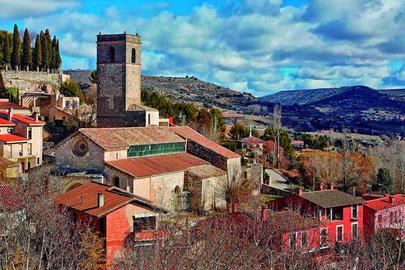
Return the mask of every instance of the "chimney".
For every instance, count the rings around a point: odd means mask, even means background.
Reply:
[[[81,196],[80,199],[80,204],[83,204],[83,196]]]
[[[320,191],[323,191],[324,189],[324,184],[322,183],[320,183]]]
[[[335,185],[336,184],[332,183],[330,185],[330,190],[334,190],[335,189]]]
[[[13,110],[14,109],[10,108],[8,110],[8,121],[12,121],[13,115]]]
[[[39,107],[33,107],[32,110],[33,112],[32,116],[36,122],[39,121],[39,115],[40,115],[39,111]]]
[[[103,207],[104,205],[104,194],[102,193],[98,193],[98,207]]]
[[[302,196],[303,194],[303,189],[301,187],[297,187],[296,189],[296,193],[298,196]]]

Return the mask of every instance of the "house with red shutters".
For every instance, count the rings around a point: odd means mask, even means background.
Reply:
[[[370,237],[374,233],[378,231],[383,229],[392,231],[403,239],[405,239],[405,195],[401,194],[391,195],[386,194],[379,198],[374,198],[366,201],[364,205],[363,217],[364,223],[364,234],[366,238]],[[366,199],[371,198],[371,196],[365,196]]]
[[[59,205],[66,208],[70,211],[75,222],[89,222],[94,230],[103,241],[105,253],[106,266],[110,265],[128,243],[135,243],[138,245],[145,245],[156,239],[159,235],[158,228],[159,214],[167,211],[155,206],[149,201],[143,198],[130,193],[116,187],[94,182],[88,182],[56,197],[55,202]]]
[[[281,211],[287,209],[293,210],[305,217],[312,217],[319,220],[319,231],[318,235],[319,242],[312,247],[322,249],[332,247],[338,244],[343,244],[359,239],[362,234],[363,224],[363,199],[356,197],[335,189],[331,185],[331,189],[327,190],[322,188],[318,191],[305,192],[301,189],[297,189],[297,193],[286,197],[269,202],[268,208],[274,211]]]

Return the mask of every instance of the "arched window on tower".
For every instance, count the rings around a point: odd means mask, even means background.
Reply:
[[[110,46],[109,51],[110,62],[113,63],[115,62],[115,48],[113,47],[111,47]]]
[[[132,51],[131,60],[132,63],[136,63],[136,51],[133,47]]]

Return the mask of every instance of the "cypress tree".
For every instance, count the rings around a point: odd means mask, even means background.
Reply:
[[[20,34],[17,26],[15,23],[14,27],[13,36],[13,48],[11,60],[11,64],[14,69],[16,69],[20,64],[20,57],[21,43]]]
[[[6,65],[10,63],[10,46],[9,41],[8,32],[5,32],[4,35],[3,52],[3,61]]]
[[[51,58],[50,65],[51,69],[56,69],[56,36],[54,36],[54,37],[51,44]]]
[[[49,30],[47,29],[46,29],[44,37],[45,48],[46,52],[46,57],[44,58],[43,56],[43,60],[45,63],[46,68],[50,68],[52,53],[52,49],[51,44],[52,42]],[[44,45],[43,43],[42,45]]]
[[[23,41],[22,50],[22,59],[21,64],[22,62],[22,67],[25,68],[28,66],[30,68],[32,65],[32,53],[30,35],[27,28],[25,29]]]
[[[42,60],[41,63],[41,67],[42,69],[46,69],[48,67],[46,58],[47,59],[49,58],[49,54],[47,48],[46,39],[44,34],[41,30],[40,36],[41,48],[41,56]]]
[[[41,68],[42,66],[42,48],[41,44],[40,35],[38,35],[36,36],[35,45],[34,63],[34,67],[36,68],[37,67]],[[42,35],[42,32],[41,33]]]
[[[59,70],[60,66],[61,68],[62,60],[60,55],[59,46],[59,40],[57,39],[56,38],[55,54],[55,69]]]

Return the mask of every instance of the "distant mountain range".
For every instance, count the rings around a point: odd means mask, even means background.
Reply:
[[[359,86],[351,86],[336,88],[305,89],[303,90],[286,90],[278,92],[274,94],[261,97],[258,99],[262,102],[280,103],[280,104],[289,106],[297,104],[298,105],[308,105],[316,103],[334,97],[344,97],[346,92],[348,95],[352,95],[357,92],[361,92],[360,95],[369,93],[373,93],[374,97],[376,92],[382,95],[378,95],[382,100],[386,97],[390,99],[401,101],[405,101],[405,89],[381,90],[375,90],[371,88],[364,86]]]
[[[268,124],[271,119],[274,104],[279,103],[283,105],[282,118],[283,125],[298,131],[311,131],[332,128],[338,130],[348,128],[359,133],[374,134],[405,134],[405,89],[377,90],[364,86],[353,86],[333,88],[282,91],[272,95],[257,98],[248,93],[241,93],[228,88],[204,81],[192,76],[186,77],[142,76],[142,88],[147,91],[157,92],[174,101],[190,102],[199,106],[210,107],[215,107],[239,113],[259,116],[263,119],[262,123]],[[92,82],[88,81],[91,71],[80,70],[65,72],[71,75],[72,79],[77,80],[83,87]]]

